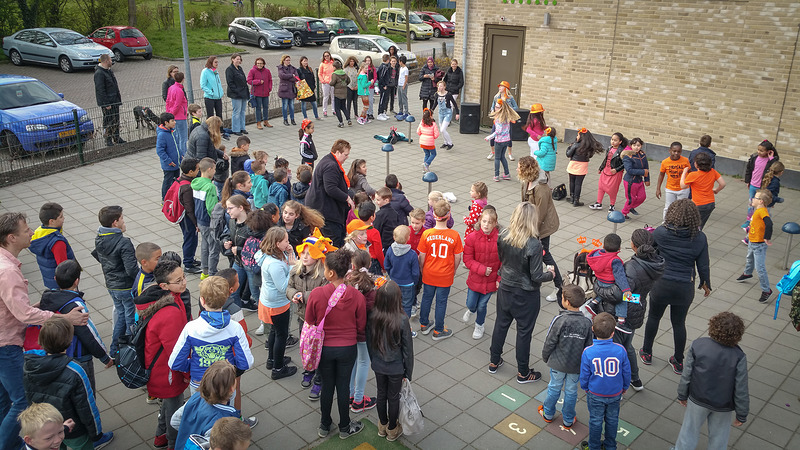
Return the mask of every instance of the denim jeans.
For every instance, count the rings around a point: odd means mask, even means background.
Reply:
[[[697,447],[698,439],[703,423],[708,421],[708,449],[715,450],[725,450],[727,448],[731,427],[733,411],[717,412],[696,404],[689,398],[686,408],[682,425],[674,448],[677,450],[693,450]]]
[[[163,201],[167,192],[172,185],[175,180],[180,176],[180,168],[175,170],[163,170],[163,177],[161,190],[162,200]]]
[[[564,390],[564,398],[562,410],[562,420],[565,425],[570,425],[574,423],[576,414],[575,408],[577,399],[577,395],[580,378],[580,374],[569,374],[555,370],[550,368],[550,381],[548,385],[547,396],[543,406],[544,415],[550,419],[554,418],[556,411],[556,405],[560,397],[562,386]]]
[[[399,286],[401,291],[402,299],[402,304],[403,310],[410,319],[411,313],[412,306],[415,302],[416,298],[416,290],[415,285],[410,285],[406,286]]]
[[[506,148],[510,147],[510,141],[506,142],[495,142],[494,150],[495,154],[494,164],[495,170],[495,177],[500,176],[499,169],[501,163],[504,170],[504,175],[509,175],[509,171],[508,164],[505,157]]]
[[[437,155],[437,152],[435,148],[433,149],[423,149],[424,151],[424,162],[426,165],[430,165],[433,161]]]
[[[257,122],[266,121],[269,119],[269,96],[263,97],[255,96],[255,114]]]
[[[261,279],[261,274],[260,270],[253,271],[247,268],[244,269],[247,274],[247,282],[249,285],[252,300],[254,300],[257,304],[260,300],[259,295],[260,295]]]
[[[605,423],[605,438],[602,443],[605,450],[616,450],[617,447],[616,438],[618,427],[621,395],[613,397],[601,397],[587,392],[586,396],[590,418],[589,419],[589,436],[588,440],[590,450],[600,450],[601,448],[601,436],[603,432],[603,423]]]
[[[754,268],[757,272],[761,289],[764,292],[771,292],[765,260],[766,256],[767,246],[766,242],[749,242],[744,273],[747,275],[752,275]]]
[[[423,284],[423,293],[420,308],[420,324],[425,326],[429,325],[429,315],[434,295],[436,297],[434,330],[441,333],[444,329],[444,323],[448,298],[451,287],[439,287],[426,284]]]
[[[250,290],[250,294],[252,297],[253,292],[260,292],[258,291],[252,291],[252,289],[249,289],[249,282],[248,273],[242,265],[240,265],[235,261],[232,267],[237,273],[239,284],[239,288],[232,294],[234,301],[236,305],[241,307],[242,303],[250,301],[250,299],[245,299],[241,297],[245,294],[246,289]]]
[[[475,323],[479,325],[484,325],[486,316],[488,303],[493,293],[492,292],[484,294],[479,293],[470,289],[467,290],[466,306],[473,313],[477,311],[477,314]]]
[[[309,102],[305,101],[301,101],[301,110],[304,118],[307,118],[307,114],[306,112],[307,106],[305,105],[310,104],[313,109],[314,117],[319,120],[318,108],[317,101]]]
[[[701,222],[700,229],[702,230],[707,222],[711,214],[715,208],[715,202],[703,205],[698,205],[698,209],[700,216]]]
[[[184,217],[179,223],[183,236],[182,252],[183,254],[183,262],[184,266],[196,265],[195,255],[198,243],[198,235],[197,228],[188,217]]]
[[[357,358],[350,377],[350,397],[354,397],[354,403],[361,403],[363,400],[365,387],[370,370],[370,360],[367,348],[366,342],[357,342]]]
[[[282,98],[282,115],[284,121],[290,120],[294,121],[294,99],[290,99]]]
[[[0,347],[0,415],[3,419],[0,425],[0,448],[9,449],[21,448],[22,442],[19,436],[20,426],[17,420],[18,415],[28,406],[23,385],[23,366],[24,360],[22,346],[8,345]]]
[[[135,323],[135,316],[136,310],[132,295],[130,290],[109,290],[108,291],[112,298],[114,309],[114,319],[112,335],[112,342],[110,348],[110,355],[114,358],[118,348],[118,341],[120,337],[130,332],[131,329]]]
[[[246,107],[247,99],[231,98],[232,106],[232,117],[231,128],[233,132],[240,132],[245,129],[245,121]]]
[[[185,119],[183,120],[176,120],[176,123],[174,135],[177,146],[180,154],[185,155],[186,154],[188,139],[188,131],[189,119]]]

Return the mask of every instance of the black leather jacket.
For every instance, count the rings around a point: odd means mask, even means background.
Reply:
[[[542,283],[553,280],[553,274],[548,271],[543,271],[542,248],[540,241],[536,238],[530,237],[523,248],[512,247],[506,240],[509,231],[505,229],[500,235],[498,242],[498,251],[500,260],[502,264],[500,269],[501,285],[511,288],[521,289],[527,291],[537,291]]]

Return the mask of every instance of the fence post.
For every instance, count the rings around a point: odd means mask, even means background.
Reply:
[[[434,55],[432,55],[435,62],[436,58],[436,50],[435,46],[432,50],[433,54]]]
[[[83,165],[85,164],[83,149],[81,132],[79,119],[77,109],[73,109],[73,119],[75,127],[76,133],[78,154],[79,156],[80,164]]]

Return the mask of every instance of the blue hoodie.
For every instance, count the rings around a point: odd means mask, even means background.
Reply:
[[[61,241],[66,243],[67,259],[76,259],[73,251],[67,240],[63,235],[60,229],[42,226],[39,226],[33,235],[29,249],[36,257],[43,279],[45,287],[52,289],[59,289],[55,279],[55,270],[57,266],[55,258],[52,251],[52,248],[56,242]]]
[[[229,417],[241,418],[241,413],[232,406],[221,404],[210,404],[202,398],[200,392],[196,392],[190,398],[187,403],[178,410],[169,422],[178,422],[179,426],[171,425],[179,430],[175,443],[175,450],[183,450],[191,434],[206,435],[211,429],[217,420],[222,418]]]
[[[556,150],[558,141],[556,137],[552,137],[545,135],[538,140],[538,149],[533,152],[541,169],[548,172],[554,171],[557,158],[557,154]]]
[[[278,206],[279,210],[285,202],[289,199],[289,187],[282,183],[275,182],[269,185],[269,195],[268,202],[276,204]]]
[[[581,357],[580,382],[581,388],[589,393],[601,397],[615,397],[622,394],[627,388],[630,382],[631,374],[630,363],[625,349],[622,345],[615,343],[610,338],[605,340],[593,339],[593,345],[585,348]],[[595,370],[602,370],[602,375],[595,375]]]
[[[174,136],[175,130],[166,128],[162,125],[158,125],[157,132],[156,152],[159,157],[162,171],[171,171],[180,170],[180,166],[183,156],[178,147]]]
[[[420,276],[420,272],[418,256],[411,248],[411,244],[399,244],[395,242],[386,250],[384,263],[385,269],[391,280],[395,281],[399,286],[408,286],[415,285]]]

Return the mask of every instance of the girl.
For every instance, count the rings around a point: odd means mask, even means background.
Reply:
[[[361,204],[368,201],[372,201],[370,197],[365,192],[361,191],[362,192],[356,192],[353,197],[354,207],[350,209],[348,213],[347,220],[347,225],[353,220],[358,219],[358,209]]]
[[[220,201],[224,207],[229,198],[234,195],[241,195],[250,203],[250,209],[254,209],[253,196],[251,193],[252,183],[251,177],[245,171],[241,170],[236,172],[224,182],[222,189],[222,193]]]
[[[424,157],[423,164],[424,172],[428,172],[430,165],[436,156],[435,140],[439,137],[439,130],[432,116],[432,111],[426,107],[423,111],[423,117],[418,127],[417,133],[419,136],[420,146],[423,150],[425,155]]]
[[[362,109],[360,117],[356,121],[362,125],[370,122],[370,121],[367,115],[368,109],[368,105],[371,105],[372,100],[370,86],[371,84],[368,73],[369,67],[365,62],[361,67],[357,79],[357,95],[361,97],[362,103]]]
[[[629,143],[622,133],[616,132],[611,137],[609,147],[598,171],[599,175],[598,190],[598,194],[596,203],[589,206],[590,209],[597,210],[601,209],[604,195],[607,194],[610,201],[609,212],[615,211],[615,204],[618,192],[623,176],[624,165],[621,158],[621,153],[629,147]]]
[[[506,81],[502,81],[498,86],[498,91],[493,100],[492,107],[490,111],[490,118],[491,116],[491,112],[496,111],[500,100],[507,102],[513,111],[517,108],[517,104],[510,91],[510,84]],[[494,140],[490,140],[491,153],[487,155],[487,159],[490,160],[494,158],[495,151],[494,146]],[[512,143],[509,140],[508,149],[508,154],[509,160],[514,160],[511,150]],[[495,128],[493,125],[492,132],[493,134],[495,132]],[[519,116],[518,118],[514,120],[519,120]]]
[[[278,68],[278,74],[280,81],[278,95],[282,102],[282,114],[285,127],[290,125],[288,119],[291,119],[291,125],[296,125],[294,118],[294,102],[296,98],[296,88],[294,83],[300,80],[297,69],[291,65],[291,58],[288,54],[281,55],[281,62]]]
[[[637,137],[631,140],[631,150],[627,150],[623,151],[622,156],[625,172],[623,179],[625,191],[626,201],[621,212],[628,220],[628,212],[638,216],[638,212],[634,209],[646,200],[646,193],[645,186],[650,186],[649,169],[649,165],[643,147],[643,140]]]
[[[357,228],[350,232],[345,239],[345,244],[343,248],[351,252],[355,252],[359,250],[368,251],[368,242],[366,230],[369,227],[365,225],[365,226]]]
[[[515,122],[521,118],[516,112],[510,103],[501,98],[496,101],[494,108],[489,116],[494,119],[494,123],[493,132],[484,139],[487,141],[494,141],[495,176],[493,178],[495,182],[499,182],[500,178],[499,169],[502,161],[504,171],[503,180],[510,180],[508,165],[505,159],[506,148],[510,150],[511,143],[510,128],[512,122]],[[514,161],[509,152],[509,159]]]
[[[322,56],[322,60],[318,72],[319,82],[322,87],[323,97],[322,104],[323,116],[327,118],[328,105],[330,104],[332,111],[333,109],[333,91],[330,84],[332,75],[334,71],[333,62],[334,62],[329,51],[325,51]]]
[[[569,146],[566,152],[566,156],[570,159],[567,169],[569,176],[569,182],[570,196],[567,201],[575,207],[579,207],[584,205],[580,200],[581,189],[583,181],[588,171],[588,161],[593,155],[603,151],[602,146],[596,141],[591,133],[585,128],[581,128],[578,132],[575,142]]]
[[[748,184],[749,190],[749,200],[752,200],[755,193],[762,185],[763,177],[774,163],[779,160],[779,155],[773,144],[769,140],[764,140],[757,146],[757,153],[753,154],[747,162],[744,182]],[[752,215],[752,207],[748,206],[748,216]]]
[[[273,227],[267,231],[255,258],[261,268],[262,282],[258,315],[261,321],[272,324],[267,343],[268,354],[267,369],[272,370],[271,379],[276,380],[296,374],[297,368],[288,366],[291,358],[285,357],[286,343],[289,335],[290,303],[286,295],[290,266],[296,263],[294,250],[289,243],[288,233],[281,227]]]
[[[433,210],[433,205],[440,200],[444,199],[442,192],[438,191],[431,191],[428,195],[428,202],[429,208],[425,214],[424,229],[429,229],[434,227],[436,223]],[[452,228],[454,224],[454,220],[451,215],[446,224],[448,228]]]
[[[539,138],[538,143],[538,148],[533,152],[532,156],[536,159],[540,168],[543,172],[547,184],[549,184],[551,175],[549,174],[555,170],[557,155],[556,147],[558,142],[555,128],[551,127],[547,127],[544,131],[544,135]]]
[[[181,71],[174,74],[174,82],[168,91],[166,106],[166,112],[173,114],[176,122],[174,135],[177,142],[176,143],[181,155],[185,155],[188,137],[187,113],[188,103],[183,85],[184,75]]]
[[[300,155],[302,164],[306,164],[313,169],[314,163],[318,156],[312,137],[315,127],[313,122],[308,119],[304,119],[301,123],[301,127],[298,132],[299,140],[300,138]]]
[[[370,198],[374,198],[376,190],[370,186],[366,179],[367,169],[366,161],[363,159],[355,159],[352,164],[348,174],[351,188],[356,192],[365,192]]]
[[[259,269],[255,264],[255,260],[254,256],[260,246],[260,243],[267,231],[273,224],[272,220],[268,212],[258,209],[250,212],[245,221],[245,226],[249,229],[250,233],[242,247],[241,253],[241,257],[252,299],[250,303],[242,302],[242,309],[253,312],[258,311],[258,301],[261,284],[261,274]],[[260,336],[264,334],[264,325],[262,321],[254,334]]]
[[[347,92],[350,81],[349,77],[343,69],[341,64],[338,60],[333,62],[334,70],[330,80],[330,87],[333,92],[334,112],[339,122],[338,127],[342,129],[344,125],[342,117],[342,113],[344,113],[344,117],[347,119],[348,125],[352,125],[349,111],[346,107]]]
[[[470,196],[473,200],[469,208],[470,214],[463,219],[466,226],[464,237],[465,239],[476,230],[476,226],[481,219],[484,207],[487,205],[488,199],[488,188],[485,183],[479,181],[473,184],[470,191]]]
[[[370,56],[366,56],[362,62],[367,66],[367,75],[370,82],[367,93],[368,103],[367,122],[374,120],[373,110],[374,98],[372,89],[375,89],[375,84],[377,80],[377,71]]]
[[[284,183],[287,187],[291,188],[291,171],[288,160],[277,155],[274,159],[274,169],[282,168],[286,170],[287,174],[286,180]],[[275,182],[274,176],[272,173],[268,173],[267,177],[270,184]]]
[[[528,143],[530,150],[530,156],[535,156],[535,154],[540,148],[539,139],[548,133],[545,131],[547,127],[543,114],[545,110],[541,104],[536,103],[532,105],[529,114],[525,127],[525,131],[529,134]]]
[[[350,379],[350,408],[352,412],[357,413],[374,408],[377,400],[364,395],[364,391],[369,372],[370,361],[366,343],[360,336],[357,343],[357,358]],[[373,260],[367,251],[359,250],[352,253],[352,268],[346,277],[346,283],[356,288],[365,298],[366,313],[369,314],[374,304],[376,294],[375,289],[375,282],[369,270]]]
[[[394,281],[389,281],[377,291],[375,306],[369,316],[369,324],[366,329],[367,347],[371,361],[371,365],[376,377],[379,424],[378,425],[378,436],[386,436],[388,441],[394,441],[403,433],[399,421],[400,394],[403,379],[412,380],[414,361],[414,352],[409,320],[401,308],[401,290]]]
[[[261,209],[269,214],[271,222],[270,228],[278,225],[281,218],[281,211],[276,204],[272,203],[266,203]]]
[[[289,241],[292,247],[295,248],[303,243],[305,239],[312,235],[312,230],[323,228],[325,223],[323,216],[315,210],[307,207],[297,201],[289,200],[283,204],[283,212],[279,220],[278,225],[285,228],[289,235]]]
[[[263,127],[272,128],[273,126],[268,122],[269,104],[269,98],[272,88],[272,76],[270,71],[266,66],[265,58],[259,57],[255,59],[255,63],[248,73],[247,78],[247,82],[251,87],[255,103],[256,124],[258,129],[263,129]],[[303,109],[304,114],[306,109]]]
[[[766,206],[771,208],[777,203],[782,203],[783,199],[779,197],[780,187],[780,178],[783,174],[785,167],[783,163],[779,161],[775,161],[765,173],[762,179],[762,189],[767,189],[773,194],[773,200],[771,204]]]
[[[232,268],[237,272],[239,283],[239,289],[232,294],[233,300],[236,305],[240,307],[244,304],[251,305],[255,303],[253,299],[244,299],[242,298],[247,290],[251,296],[258,294],[258,290],[250,291],[248,283],[248,275],[244,268],[241,251],[246,241],[250,234],[250,231],[246,224],[247,217],[251,210],[251,206],[245,197],[238,195],[233,195],[227,199],[225,204],[227,213],[230,218],[228,225],[228,232],[222,236],[223,254],[229,257],[233,257],[233,263]]]
[[[303,80],[305,80],[313,94],[309,97],[301,99],[301,109],[304,119],[307,118],[306,107],[307,104],[311,104],[314,114],[315,119],[319,120],[318,110],[316,96],[316,81],[314,71],[309,65],[307,57],[303,56],[300,59],[300,66],[298,69],[298,77]]]
[[[344,70],[349,79],[347,86],[347,95],[345,105],[348,116],[352,113],[353,118],[354,117],[358,116],[358,81],[359,70],[357,58],[349,56],[345,64]]]
[[[439,109],[439,120],[441,124],[440,132],[444,138],[444,143],[440,148],[453,149],[453,143],[447,129],[453,117],[453,113],[455,110],[455,120],[459,120],[459,111],[457,103],[451,93],[447,92],[445,81],[439,81],[437,85],[438,89],[436,93],[436,103],[433,104],[434,111],[438,105]]]
[[[480,232],[471,233],[465,238],[464,251],[464,262],[469,271],[467,282],[468,290],[466,304],[467,308],[462,319],[465,323],[469,323],[473,313],[478,312],[475,321],[475,327],[472,335],[473,339],[480,339],[484,334],[484,326],[488,303],[492,295],[497,289],[498,270],[500,269],[500,262],[497,245],[498,235],[496,210],[491,209],[485,209],[480,216]]]
[[[169,65],[167,71],[167,76],[166,80],[162,84],[162,97],[165,103],[168,95],[168,90],[175,82],[174,76],[179,70],[178,66],[173,65]]]

